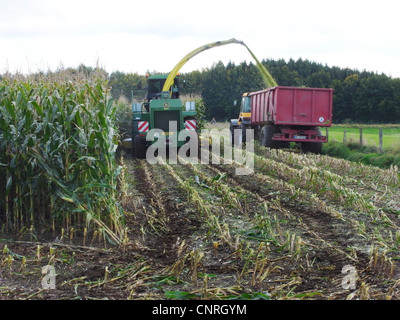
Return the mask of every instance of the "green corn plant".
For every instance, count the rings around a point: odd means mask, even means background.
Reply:
[[[5,224],[5,229],[17,232],[23,228],[33,226],[37,230],[46,228],[76,230],[95,225],[102,229],[109,241],[116,243],[123,243],[125,232],[123,212],[118,203],[117,181],[122,169],[117,163],[115,157],[115,145],[116,127],[114,121],[115,108],[107,90],[107,85],[102,79],[82,81],[49,81],[45,79],[20,81],[9,79],[3,79],[0,83],[0,223]]]

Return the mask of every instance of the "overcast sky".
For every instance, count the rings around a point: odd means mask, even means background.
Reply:
[[[147,71],[169,72],[182,57],[192,50],[206,43],[233,38],[243,40],[259,59],[307,59],[332,66],[346,67],[382,73],[395,77],[400,77],[400,18],[399,1],[389,0],[372,1],[336,0],[328,1],[298,0],[294,1],[276,0],[228,0],[179,1],[175,0],[67,0],[0,0],[0,73],[7,71],[31,72],[53,70],[61,66],[76,67],[81,63],[91,66],[99,65],[109,71],[137,72],[143,74]],[[210,67],[217,61],[240,63],[253,60],[244,47],[234,44],[206,51],[195,57],[185,65],[181,72]]]

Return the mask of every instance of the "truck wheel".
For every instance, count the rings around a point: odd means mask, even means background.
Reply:
[[[250,127],[244,125],[240,125],[240,127],[239,127],[242,131],[242,144],[245,143],[246,143],[246,129],[249,129]]]
[[[260,137],[260,144],[265,147],[270,148],[279,148],[279,142],[277,141],[272,140],[273,137],[277,130],[276,126],[270,125],[266,125],[261,128]]]
[[[146,156],[147,147],[146,146],[146,139],[138,136],[136,136],[135,138],[134,136],[133,149],[133,156],[139,159],[144,159]]]
[[[231,138],[231,145],[233,146],[235,145],[234,136],[234,131],[235,129],[239,129],[240,128],[239,126],[235,126],[231,124],[230,126]]]

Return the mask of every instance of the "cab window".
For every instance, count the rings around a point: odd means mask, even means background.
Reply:
[[[243,97],[242,100],[241,108],[241,112],[246,113],[250,113],[251,111],[251,98],[249,97]]]

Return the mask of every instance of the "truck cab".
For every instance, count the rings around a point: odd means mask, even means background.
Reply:
[[[240,108],[239,117],[236,119],[231,119],[231,128],[233,127],[238,128],[243,125],[251,125],[251,100],[250,93],[244,93],[242,97]]]
[[[234,136],[234,130],[236,129],[240,129],[242,130],[242,134],[240,142],[245,142],[246,137],[245,134],[245,129],[247,128],[251,128],[251,98],[250,93],[243,93],[240,108],[239,117],[236,119],[231,119],[230,124],[230,129],[232,137],[232,142],[233,144]]]
[[[240,125],[250,125],[251,123],[251,100],[250,93],[247,93],[243,94],[241,103],[239,116],[238,123]]]

